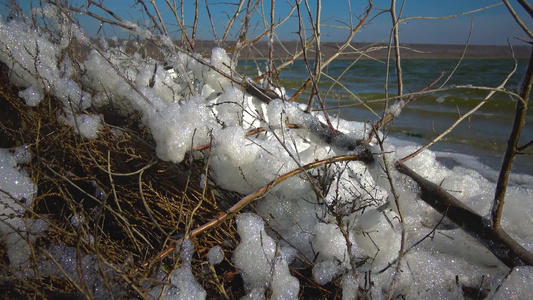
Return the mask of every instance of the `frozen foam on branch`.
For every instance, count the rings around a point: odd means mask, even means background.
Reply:
[[[246,92],[238,80],[252,81],[235,76],[234,64],[222,48],[214,48],[209,59],[193,54],[169,51],[165,62],[127,52],[124,43],[113,47],[104,42],[101,49],[92,47],[84,61],[74,62],[59,53],[68,45],[66,38],[54,43],[46,33],[15,20],[5,23],[0,20],[0,60],[11,68],[11,82],[24,88],[19,94],[29,106],[39,105],[46,94],[52,94],[63,103],[62,119],[85,138],[96,138],[103,127],[102,118],[88,112],[111,104],[127,115],[134,111],[141,115],[141,124],[150,130],[156,143],[155,152],[160,159],[180,163],[189,152],[195,157],[208,157],[213,183],[221,188],[245,194],[253,192],[286,173],[307,164],[336,156],[362,154],[354,150],[372,150],[374,163],[356,161],[324,165],[289,178],[270,189],[268,194],[256,201],[255,214],[244,213],[236,218],[240,242],[231,259],[240,270],[249,297],[263,298],[268,290],[272,298],[293,299],[298,297],[300,286],[298,280],[290,274],[290,265],[305,262],[312,267],[313,277],[320,285],[333,281],[343,285],[345,299],[364,289],[370,289],[376,298],[384,297],[395,271],[403,229],[407,246],[413,246],[422,239],[427,238],[407,254],[396,285],[398,293],[414,297],[440,298],[461,297],[461,287],[457,282],[474,285],[485,273],[500,279],[501,266],[488,251],[482,251],[457,228],[433,228],[441,219],[420,199],[414,183],[391,168],[390,174],[384,173],[383,156],[390,163],[415,151],[419,147],[387,137],[383,152],[376,146],[352,148],[372,130],[370,124],[331,118],[340,135],[332,135],[322,114],[305,112],[301,105],[277,99],[267,103]],[[425,151],[405,163],[424,177],[448,190],[481,214],[488,212],[495,185],[469,166],[446,168],[432,151]],[[46,227],[21,217],[36,190],[28,176],[18,169],[16,159],[5,151],[0,151],[2,175],[10,185],[1,187],[14,197],[2,195],[2,222],[23,230],[41,231]],[[521,187],[509,187],[503,227],[529,249],[533,248],[531,215],[532,189],[530,182],[524,179]],[[181,266],[170,274],[170,285],[162,297],[205,298],[207,294],[193,276],[191,255],[195,247],[187,240],[181,250]],[[27,261],[29,247],[4,227],[0,228],[8,236],[9,258],[17,267]],[[166,38],[157,36],[133,23],[123,23],[135,33],[156,41],[162,45],[175,46]],[[529,270],[520,273],[516,269],[504,289],[519,290],[521,281],[530,277]],[[83,33],[52,20],[56,31],[65,37],[84,39]],[[392,201],[388,175],[394,183],[404,220],[401,224],[396,202]],[[210,263],[215,264],[225,257],[222,250],[214,247],[207,256]],[[47,7],[34,11],[47,19],[62,13]],[[400,99],[385,112],[398,117],[404,104]],[[156,298],[163,289],[159,285],[149,293]],[[95,259],[84,258],[84,269]],[[61,255],[64,260],[77,260],[71,255]]]

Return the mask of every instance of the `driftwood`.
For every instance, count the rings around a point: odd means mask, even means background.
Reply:
[[[440,213],[444,215],[480,242],[489,250],[501,261],[510,268],[523,265],[533,265],[533,254],[528,251],[519,244],[504,231],[499,227],[492,227],[490,220],[478,214],[439,186],[427,180],[400,162],[396,162],[396,169],[403,174],[408,176],[418,183],[421,189],[421,199],[430,205]]]

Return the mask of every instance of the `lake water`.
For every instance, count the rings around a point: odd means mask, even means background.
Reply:
[[[327,106],[333,108],[329,114],[338,115],[345,119],[357,121],[377,121],[383,112],[384,102],[369,104],[374,113],[362,105],[356,98],[365,101],[385,98],[386,63],[373,60],[359,60],[352,65],[353,60],[336,60],[324,71],[328,76],[322,75],[320,86],[323,99],[327,99]],[[507,95],[499,93],[493,96],[485,105],[470,118],[465,120],[439,143],[430,149],[475,155],[480,161],[497,170],[500,164],[514,117],[515,101]],[[464,89],[444,91],[416,97],[413,102],[408,104],[390,130],[390,134],[399,138],[425,144],[454,123],[459,116],[467,112],[476,105],[487,95],[488,91]],[[514,59],[464,59],[445,86],[464,85],[498,87],[514,67]],[[433,82],[445,71],[444,77],[433,88],[441,86],[456,66],[458,60],[448,59],[402,59],[404,94],[420,91]],[[281,72],[280,83],[288,90],[288,95],[292,95],[308,77],[304,61],[298,60]],[[515,161],[514,172],[533,174],[533,161],[530,149],[528,154],[519,155]],[[518,69],[505,86],[508,90],[516,92],[527,68],[527,60],[518,60]],[[520,145],[522,145],[533,139],[533,112],[529,109]],[[397,90],[393,64],[391,66],[388,92],[390,96],[394,96]],[[298,101],[306,102],[309,94],[303,94]],[[326,76],[337,79],[341,84],[337,84]],[[252,63],[242,64],[241,68],[250,67]],[[254,68],[247,68],[256,72]]]

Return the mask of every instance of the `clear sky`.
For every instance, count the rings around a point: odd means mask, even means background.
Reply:
[[[513,37],[527,38],[500,0],[406,0],[401,17],[443,17],[459,14],[491,5],[501,3],[501,5],[475,13],[445,20],[408,20],[400,24],[400,41],[406,43],[429,43],[462,44],[466,41],[473,23],[471,44],[499,45],[506,44],[508,38],[519,44]],[[355,25],[369,3],[365,0],[322,0],[322,41],[344,41],[349,33],[345,26],[351,22]],[[374,9],[365,26],[357,33],[352,41],[357,42],[374,42],[388,39],[391,28],[391,15],[383,11],[391,7],[391,0],[373,0]],[[223,35],[226,24],[237,8],[238,0],[207,0],[218,39]],[[144,24],[148,18],[140,12],[142,6],[132,4],[138,1],[118,0],[103,0],[104,5],[115,14],[124,19]],[[255,13],[251,23],[249,38],[259,35],[270,22],[270,0],[253,2],[258,12],[264,12],[265,20],[260,17],[261,13]],[[276,37],[281,40],[298,40],[298,20],[296,10],[285,23],[276,30]],[[205,1],[200,1],[198,32],[197,39],[213,39],[212,28],[207,16]],[[155,0],[172,37],[179,38],[179,29],[173,16],[164,0]],[[275,5],[275,20],[278,21],[288,14],[295,0],[276,0]],[[185,25],[192,26],[193,22],[195,1],[184,0]],[[80,16],[80,22],[88,34],[95,35],[100,27],[98,22]],[[515,1],[511,0],[516,10],[528,26],[533,29],[533,23],[530,18]],[[126,33],[103,26],[99,33],[105,32],[108,37],[115,35],[125,37]],[[303,0],[300,8],[305,15],[304,24],[309,36],[311,28]],[[238,19],[230,32],[230,39],[236,38],[241,23]],[[38,0],[26,1],[20,0],[20,4],[26,12],[31,2],[36,6],[40,5]],[[75,6],[82,7],[89,1],[81,0],[67,0]],[[314,19],[316,11],[316,1],[308,0]],[[90,11],[109,17],[93,5]],[[402,1],[397,2],[397,14],[401,11]],[[5,19],[6,14],[4,4],[0,11]],[[154,13],[149,1],[145,1],[150,11]],[[7,3],[12,0],[0,0],[0,3]],[[181,1],[171,0],[169,2],[181,3]]]

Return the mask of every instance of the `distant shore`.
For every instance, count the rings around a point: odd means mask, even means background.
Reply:
[[[405,59],[420,59],[424,58],[428,59],[445,58],[460,58],[465,50],[465,45],[434,44],[401,44],[401,57]],[[351,59],[366,58],[382,59],[387,57],[387,44],[356,43],[352,43],[339,58]],[[511,58],[512,56],[510,47],[506,45],[469,45],[466,50],[465,54],[465,58]],[[287,59],[293,56],[300,51],[301,45],[299,41],[275,42],[273,54],[275,59]],[[269,47],[267,41],[260,41],[253,44],[253,47],[247,47],[240,52],[240,59],[267,59],[269,56]],[[337,53],[339,48],[343,44],[340,42],[323,42],[321,45],[321,51],[324,58],[328,58]],[[213,41],[196,41],[195,46],[195,51],[206,54],[210,54],[210,49],[218,45]],[[513,47],[515,58],[529,58],[531,49],[527,46],[521,45]],[[314,59],[315,56],[313,48],[308,54],[309,59]],[[227,49],[233,44],[228,43],[222,46]],[[297,58],[302,59],[302,54]]]

